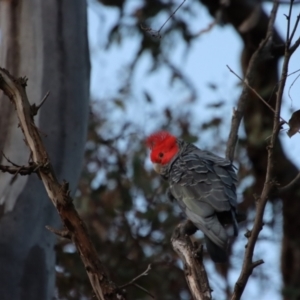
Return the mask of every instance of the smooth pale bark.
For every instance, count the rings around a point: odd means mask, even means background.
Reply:
[[[40,131],[45,135],[44,140],[59,181],[65,179],[70,182],[70,188],[74,193],[81,169],[88,119],[89,79],[89,55],[87,39],[87,25],[86,2],[81,0],[14,0],[10,1],[0,1],[0,28],[1,32],[0,49],[0,66],[6,68],[15,76],[25,76],[29,78],[27,92],[30,102],[38,104],[49,89],[51,94],[35,119]],[[11,175],[0,172],[0,300],[16,300],[20,299],[41,300],[52,299],[55,287],[55,255],[54,250],[55,236],[45,229],[45,225],[59,227],[57,213],[48,198],[41,182],[36,175],[24,177],[19,176],[13,180]],[[14,162],[20,164],[28,164],[29,152],[23,140],[22,133],[18,127],[16,114],[13,105],[0,93],[0,150]],[[0,164],[8,164],[3,157]]]

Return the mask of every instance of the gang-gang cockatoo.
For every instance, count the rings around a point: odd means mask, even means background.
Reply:
[[[233,224],[233,232],[236,237],[238,233],[238,228],[236,207],[237,203],[236,188],[237,178],[234,167],[230,161],[224,158],[219,157],[208,151],[201,150],[194,145],[178,139],[166,131],[161,131],[150,135],[145,142],[151,151],[150,158],[154,166],[155,171],[168,181],[169,185],[168,193],[170,197],[177,200],[182,210],[188,219],[199,229],[204,233],[206,245],[208,251],[214,262],[222,263],[227,261],[227,253],[228,235],[224,226],[228,224]]]

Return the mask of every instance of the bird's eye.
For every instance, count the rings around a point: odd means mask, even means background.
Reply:
[[[159,154],[160,159],[161,158],[165,155],[161,152]]]

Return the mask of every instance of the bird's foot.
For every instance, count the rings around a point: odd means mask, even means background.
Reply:
[[[190,220],[187,220],[182,223],[181,222],[180,230],[182,235],[187,235],[189,236],[194,234],[198,229]]]

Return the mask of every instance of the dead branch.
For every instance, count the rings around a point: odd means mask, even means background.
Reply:
[[[185,230],[183,230],[184,224],[179,224],[175,229],[172,236],[171,241],[174,250],[179,256],[183,262],[184,266],[184,272],[185,276],[188,286],[194,300],[211,300],[211,290],[208,279],[206,271],[202,259],[202,246],[198,246],[192,243],[189,237],[185,232]]]
[[[149,264],[146,270],[137,276],[129,282],[119,287],[121,289],[122,289],[128,286],[133,285],[142,290],[149,295],[154,299],[155,297],[147,290],[141,286],[137,284],[136,283],[137,280],[144,276],[148,276],[149,272],[151,269],[151,264]]]
[[[140,278],[144,276],[148,276],[148,274],[151,269],[151,264],[149,264],[146,270],[137,276],[129,282],[119,287],[122,288],[126,287],[130,285],[131,285]]]
[[[282,186],[284,187],[278,189],[278,193],[279,195],[283,194],[287,192],[292,188],[298,183],[299,183],[300,179],[300,171],[295,178],[289,183],[285,186]]]
[[[62,238],[69,239],[73,238],[72,237],[72,236],[69,230],[67,229],[60,230],[53,228],[50,226],[46,226],[46,229],[53,233]]]
[[[25,175],[29,175],[36,172],[38,169],[36,164],[30,164],[32,165],[25,166],[13,167],[15,166],[0,165],[0,171],[9,173],[13,175],[15,175],[19,174],[23,176]]]
[[[37,104],[32,104],[31,107],[31,112],[33,116],[37,115],[38,111],[42,106],[45,102],[50,94],[50,92],[49,90],[43,98],[40,104],[36,105]]]
[[[143,27],[141,24],[140,26],[143,31],[150,33],[151,36],[154,37],[159,38],[160,40],[161,36],[160,33],[163,28],[168,22],[171,18],[175,16],[176,12],[180,9],[185,2],[187,0],[183,0],[177,7],[169,16],[165,22],[163,23],[159,29],[160,30],[153,30],[152,28],[148,27]]]
[[[94,247],[89,236],[85,225],[75,209],[73,204],[73,200],[70,196],[67,183],[60,184],[57,179],[52,166],[47,152],[41,139],[38,128],[35,126],[30,104],[25,90],[27,78],[14,79],[5,69],[0,68],[0,87],[15,106],[22,131],[25,137],[26,143],[31,150],[32,160],[35,164],[41,166],[37,171],[53,204],[56,208],[60,216],[64,226],[68,232],[79,253],[96,296],[98,300],[114,299],[125,300],[126,298],[122,292],[118,288],[109,278],[101,261],[99,260],[97,252]]]

